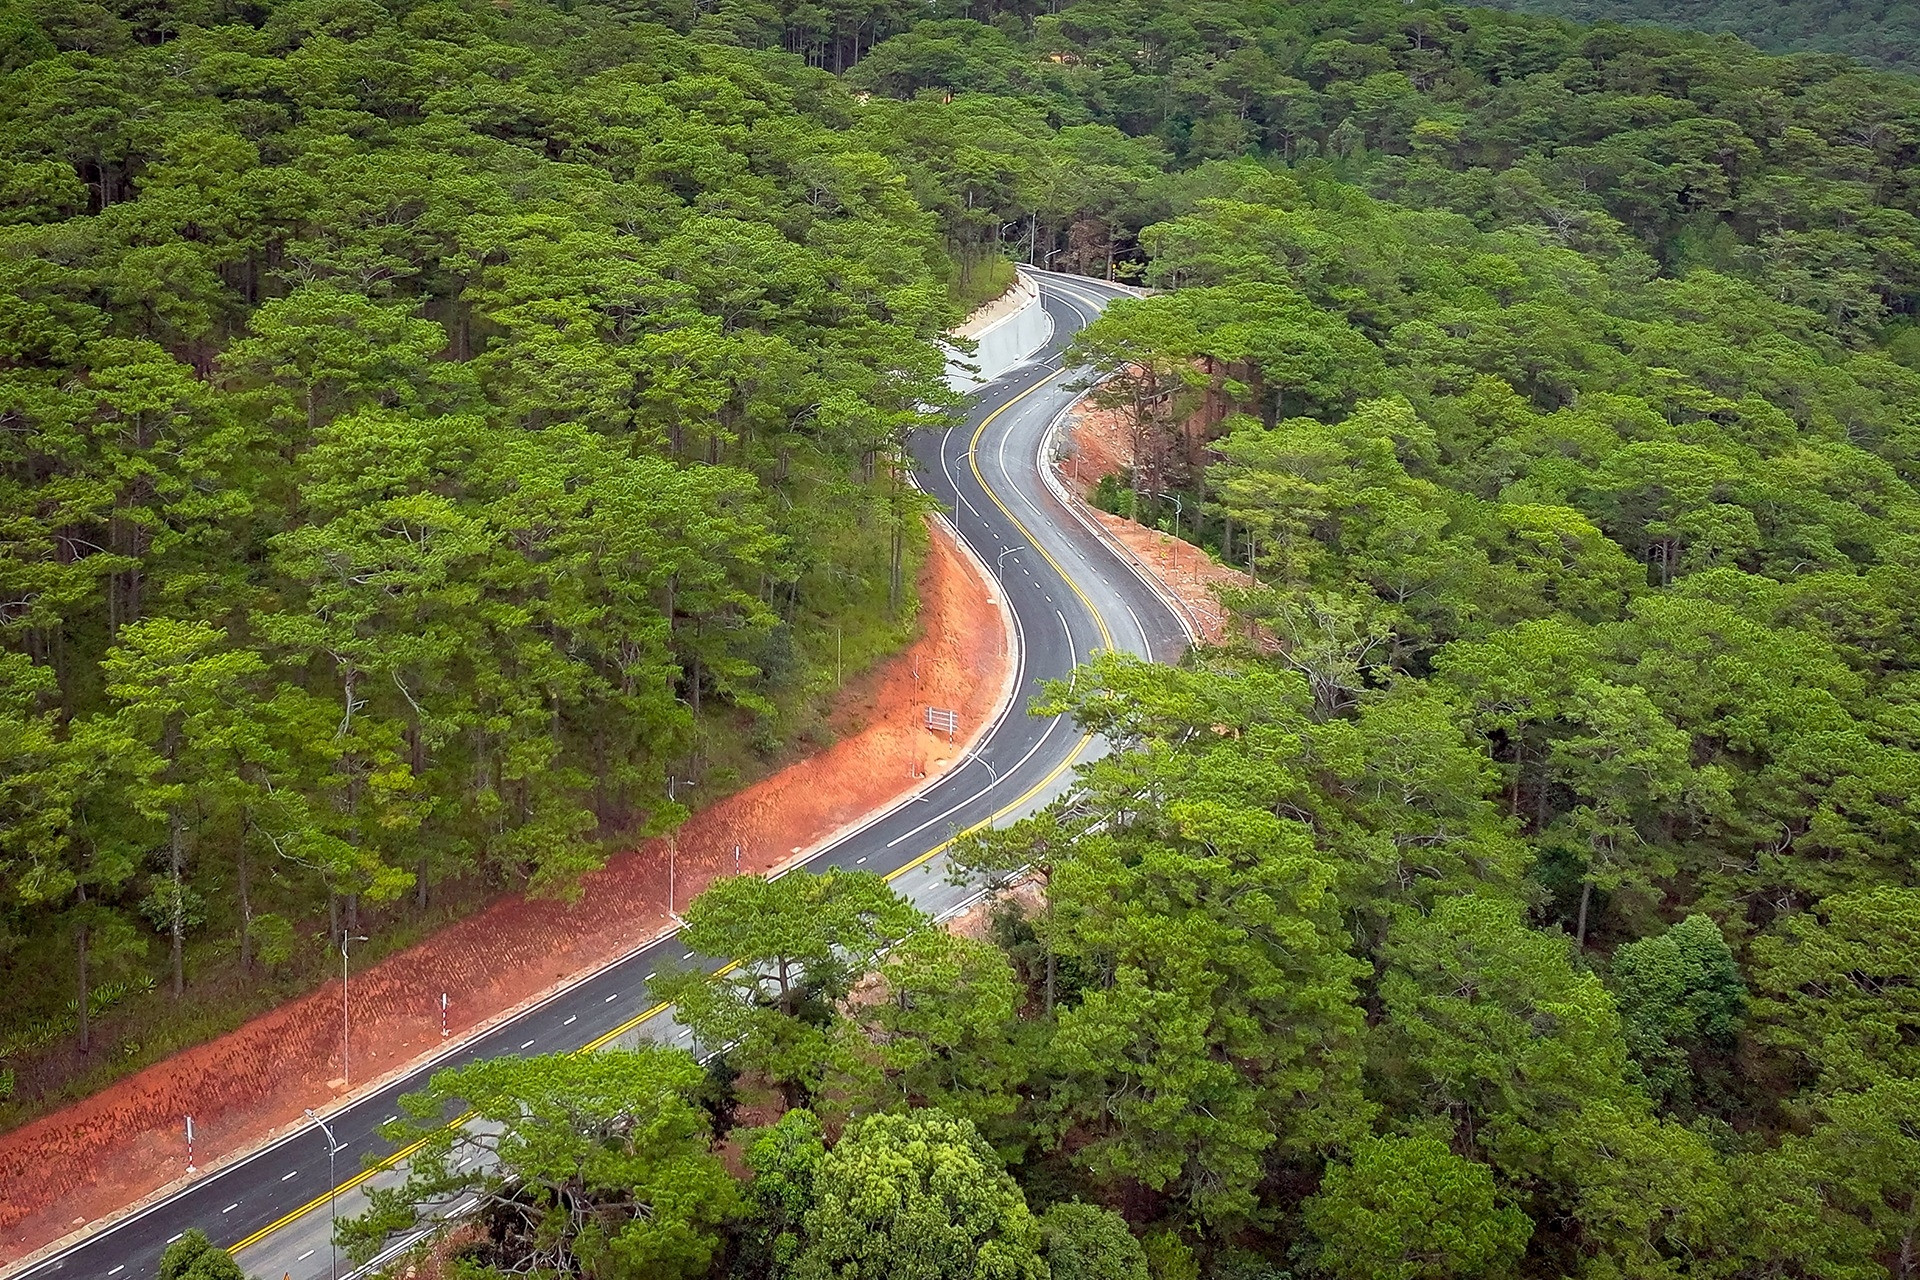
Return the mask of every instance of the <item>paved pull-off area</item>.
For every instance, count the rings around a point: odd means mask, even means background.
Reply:
[[[739,801],[792,826],[792,845],[805,846],[808,797],[831,794],[820,782],[838,768],[871,774],[907,773],[916,745],[933,782],[826,845],[803,865],[857,867],[887,874],[904,894],[935,915],[954,911],[974,897],[972,889],[948,884],[941,854],[955,833],[1029,813],[1069,787],[1072,767],[1104,749],[1067,722],[1022,714],[1037,687],[1105,648],[1171,660],[1188,641],[1181,623],[1142,578],[1064,505],[1043,460],[1052,428],[1075,395],[1059,367],[1063,345],[1116,291],[1092,281],[1037,273],[1054,337],[1034,360],[981,388],[965,428],[914,442],[921,482],[948,507],[957,533],[996,579],[994,603],[1011,611],[1013,706],[964,755],[943,753],[911,712],[906,738],[852,760],[815,757],[787,791]],[[164,1245],[194,1226],[236,1252],[247,1273],[312,1280],[329,1275],[328,1216],[333,1177],[341,1215],[361,1210],[361,1188],[394,1180],[393,1151],[377,1130],[436,1068],[492,1056],[572,1051],[651,1039],[684,1044],[687,1036],[648,995],[647,979],[665,965],[695,963],[717,968],[725,958],[690,956],[670,931],[577,979],[570,979],[431,1061],[393,1072],[416,1048],[370,1062],[390,1077],[324,1113],[340,1146],[332,1154],[318,1130],[297,1124],[249,1155],[202,1174],[107,1227],[13,1271],[37,1279],[153,1276]],[[138,1129],[118,1154],[110,1141],[54,1170],[22,1144],[65,1112],[0,1140],[0,1205],[42,1205],[7,1231],[6,1253],[20,1258],[32,1232],[81,1215],[77,1199],[34,1194],[48,1180],[74,1176],[93,1189],[108,1185],[114,1162],[149,1159],[173,1130]],[[665,925],[667,859],[663,843],[624,856],[591,886],[581,909],[546,903],[556,929],[577,916],[604,927],[621,883],[656,906],[616,922],[627,939],[644,939]],[[460,997],[473,1002],[515,973],[534,973],[530,989],[553,983],[570,952],[521,954],[524,943],[487,926],[490,912],[462,925],[474,974]],[[929,639],[952,647],[963,677],[926,700],[967,711],[998,699],[1000,634],[933,632],[940,609],[929,607]],[[724,819],[701,815],[680,838],[679,884],[689,894],[709,877],[734,870]],[[291,1047],[249,1064],[270,1104],[281,1079],[305,1081],[337,1064],[338,1045],[286,1036]],[[173,1107],[148,1095],[176,1058],[124,1083],[129,1105]],[[321,991],[237,1032],[268,1023],[269,1039],[310,1000],[337,1012],[337,991]],[[356,979],[355,1007],[377,1015],[383,965]],[[743,869],[766,869],[793,854],[761,843]],[[416,1013],[419,1042],[438,1037],[438,1004]],[[216,1157],[223,1134],[201,1132],[200,1160]],[[479,1023],[487,1006],[463,1003],[456,1026]],[[702,820],[721,826],[696,839]],[[411,951],[386,963],[403,970]]]

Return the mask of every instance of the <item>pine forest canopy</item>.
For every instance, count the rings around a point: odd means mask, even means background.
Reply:
[[[801,702],[830,683],[837,627],[870,654],[900,635],[919,504],[896,465],[905,431],[944,421],[943,358],[931,341],[957,317],[946,239],[896,166],[854,131],[853,98],[796,59],[693,40],[604,12],[326,3],[260,11],[8,9],[0,362],[0,724],[0,1058],[88,1046],[90,1014],[159,978],[179,999],[196,973],[231,1000],[235,972],[280,974],[287,995],[343,928],[391,935],[445,883],[567,892],[603,855],[605,835],[667,828],[682,815],[665,778],[747,765],[792,735]],[[51,1062],[46,1085],[85,1059]]]
[[[970,865],[1034,877],[1039,903],[999,917],[991,943],[944,938],[868,877],[716,888],[688,917],[743,964],[738,982],[669,984],[714,1068],[662,1049],[616,1065],[492,1064],[440,1080],[394,1134],[419,1136],[455,1097],[500,1108],[524,1183],[451,1164],[452,1136],[354,1232],[366,1247],[444,1193],[493,1196],[470,1266],[625,1275],[914,1276],[1913,1277],[1920,1268],[1920,596],[1920,83],[1832,56],[1769,57],[1735,39],[1385,0],[964,6],[713,3],[694,8],[319,4],[197,12],[45,4],[9,10],[5,123],[5,704],[0,739],[9,976],[80,967],[110,985],[284,958],[363,903],[399,922],[409,890],[462,879],[566,889],[612,831],[674,820],[661,783],[679,760],[783,732],[822,627],[900,605],[900,436],[938,418],[936,334],[1009,257],[1143,282],[1077,340],[1135,451],[1101,501],[1204,542],[1251,582],[1227,594],[1235,640],[1173,669],[1106,657],[1044,701],[1125,748],[1086,770],[1070,805],[966,845]],[[56,1023],[72,979],[11,985]],[[782,1118],[732,1133],[743,1100]]]
[[[1878,68],[1913,73],[1920,70],[1920,7],[1907,0],[1682,0],[1678,3],[1654,3],[1649,0],[1497,0],[1494,6],[1588,23],[1611,22],[1674,26],[1705,32],[1733,34],[1771,53],[1829,53],[1846,55]]]

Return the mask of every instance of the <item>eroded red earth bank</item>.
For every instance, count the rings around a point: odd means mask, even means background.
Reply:
[[[252,1147],[333,1097],[340,1071],[338,990],[330,986],[141,1072],[81,1102],[0,1137],[0,1265],[19,1260],[103,1217],[153,1196],[186,1171],[181,1118],[194,1115],[200,1168]],[[862,815],[890,803],[945,769],[999,702],[1010,670],[1001,617],[978,571],[937,528],[920,576],[921,634],[907,649],[850,684],[833,711],[834,744],[695,815],[678,833],[677,896],[682,904],[715,875],[732,873],[737,844],[743,871],[769,871]],[[578,905],[511,897],[354,977],[351,990],[355,1077],[369,1083],[441,1048],[439,996],[450,993],[449,1021],[454,1036],[496,1019],[581,973],[614,960],[667,927],[667,845],[656,839],[618,856],[590,880]],[[923,728],[927,704],[959,711],[962,741],[955,747]]]

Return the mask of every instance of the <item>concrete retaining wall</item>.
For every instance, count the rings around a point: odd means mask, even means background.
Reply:
[[[955,351],[949,354],[947,380],[952,389],[966,394],[1029,360],[1051,338],[1052,326],[1041,305],[1039,289],[1024,272],[1007,294],[984,307],[953,333],[957,336],[972,338],[978,343],[977,353],[967,357]]]

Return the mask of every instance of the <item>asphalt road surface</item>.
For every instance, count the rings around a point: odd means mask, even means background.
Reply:
[[[1017,629],[1017,689],[1012,708],[963,763],[915,799],[899,804],[819,853],[807,866],[859,868],[887,874],[901,892],[934,915],[950,914],[977,896],[973,888],[949,883],[942,853],[955,834],[1034,811],[1070,787],[1073,767],[1105,749],[1065,720],[1024,714],[1031,695],[1099,650],[1121,650],[1160,660],[1176,659],[1189,640],[1179,620],[1154,592],[1060,501],[1042,476],[1040,455],[1055,421],[1076,396],[1059,364],[1066,343],[1117,291],[1078,277],[1036,273],[1054,335],[1036,358],[977,391],[965,427],[914,441],[920,483],[948,508],[953,526],[994,573]],[[720,959],[692,956],[667,934],[397,1080],[324,1114],[338,1148],[315,1126],[287,1136],[16,1274],[38,1280],[151,1280],[165,1245],[194,1226],[230,1249],[250,1276],[311,1280],[348,1275],[353,1269],[329,1250],[329,1215],[360,1212],[365,1188],[398,1182],[403,1170],[377,1127],[400,1112],[398,1097],[422,1087],[433,1070],[500,1055],[557,1053],[652,1040],[687,1045],[689,1036],[648,993],[647,983],[661,967],[695,963],[717,968]]]

